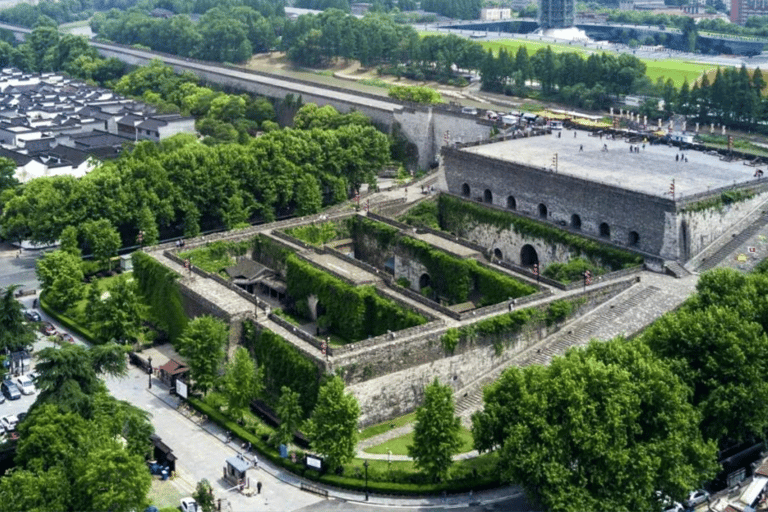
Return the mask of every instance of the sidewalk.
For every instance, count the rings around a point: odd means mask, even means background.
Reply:
[[[197,481],[205,477],[211,482],[217,497],[226,496],[233,512],[258,510],[277,511],[302,510],[306,507],[318,510],[327,510],[328,501],[323,497],[300,490],[302,482],[328,491],[328,499],[353,504],[355,508],[334,506],[334,510],[382,510],[381,507],[394,507],[407,510],[428,508],[436,510],[486,505],[509,501],[520,502],[513,509],[504,504],[503,510],[531,510],[520,488],[512,486],[477,492],[442,496],[405,497],[370,494],[367,502],[364,492],[347,491],[304,479],[285,470],[258,456],[256,466],[247,472],[252,488],[258,480],[263,483],[262,495],[248,497],[236,492],[227,492],[226,485],[220,477],[225,459],[242,452],[236,439],[226,444],[226,432],[211,420],[199,425],[176,410],[180,399],[170,395],[166,386],[154,377],[152,389],[147,389],[147,374],[131,365],[126,379],[106,379],[113,396],[124,399],[149,412],[157,434],[171,447],[178,458],[177,467],[178,478],[171,484],[191,494]],[[367,453],[369,458],[380,458]],[[251,455],[246,455],[246,459],[253,460]]]

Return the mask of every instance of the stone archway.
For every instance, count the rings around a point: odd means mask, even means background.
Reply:
[[[503,255],[502,251],[498,248],[497,248],[493,250],[494,256],[497,260],[503,260]]]
[[[520,255],[520,264],[523,266],[528,267],[539,263],[538,255],[534,247],[529,244],[527,244],[522,247]]]
[[[485,189],[484,194],[484,202],[487,203],[492,204],[493,202],[493,195],[490,189]]]
[[[470,187],[467,183],[464,183],[462,186],[461,191],[462,189],[462,196],[466,197],[470,197],[471,190]]]
[[[628,244],[631,246],[636,246],[639,244],[640,238],[639,233],[635,231],[630,231],[629,233],[628,240]]]
[[[581,228],[581,219],[579,215],[577,214],[573,214],[571,218],[571,227],[576,230],[580,230]]]
[[[516,210],[516,201],[514,197],[510,195],[510,196],[507,197],[507,208],[511,210]]]
[[[548,210],[546,205],[542,203],[541,202],[538,206],[538,211],[539,217],[543,218],[547,218],[548,214]]]
[[[610,238],[611,235],[610,230],[610,225],[604,222],[600,224],[599,229],[599,235],[602,237],[606,238]]]
[[[419,290],[421,290],[427,287],[431,287],[431,279],[429,275],[430,274],[425,273],[420,276],[419,281]]]

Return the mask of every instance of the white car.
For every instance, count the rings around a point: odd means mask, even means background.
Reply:
[[[6,431],[10,432],[15,431],[16,427],[18,423],[18,418],[14,415],[10,415],[2,418],[1,422]]]
[[[684,507],[678,502],[673,502],[673,503],[665,508],[663,512],[684,512]]]
[[[22,375],[17,378],[17,385],[22,394],[27,395],[33,395],[36,391],[34,383],[32,379],[29,375]]]
[[[688,498],[686,501],[686,507],[692,508],[699,504],[704,502],[708,500],[710,496],[708,492],[704,490],[695,490],[690,493]]]
[[[198,512],[198,505],[195,499],[190,497],[180,499],[180,504],[182,512]]]

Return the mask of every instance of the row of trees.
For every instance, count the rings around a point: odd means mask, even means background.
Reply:
[[[645,76],[646,65],[634,56],[627,54],[614,55],[605,53],[589,55],[586,59],[579,53],[571,52],[555,54],[550,47],[540,49],[530,57],[525,46],[521,46],[514,56],[502,48],[495,56],[490,49],[480,63],[480,71],[483,89],[496,92],[512,92],[518,95],[526,95],[531,82],[535,81],[540,85],[542,94],[547,97],[562,100],[567,103],[578,101],[590,104],[581,106],[594,109],[606,108],[610,104],[611,96],[634,93],[650,85],[650,80]]]
[[[422,0],[420,6],[422,10],[436,13],[450,18],[471,20],[478,19],[483,2],[479,0]]]
[[[688,491],[711,479],[717,471],[717,451],[744,441],[762,440],[768,430],[768,385],[763,377],[768,368],[768,303],[765,298],[768,285],[765,263],[758,273],[746,276],[733,270],[716,270],[701,276],[696,295],[675,313],[667,315],[650,327],[639,339],[591,343],[587,348],[572,349],[547,367],[510,368],[484,393],[485,409],[472,417],[475,447],[481,451],[497,451],[503,479],[521,484],[549,510],[562,511],[595,510],[658,510],[657,491],[681,502]]]
[[[665,86],[663,96],[666,113],[677,113],[692,117],[702,123],[712,122],[751,129],[759,129],[768,111],[768,106],[762,92],[767,86],[759,67],[750,73],[744,65],[740,69],[719,67],[711,83],[707,74],[691,88],[686,80],[678,92],[669,80]]]
[[[286,23],[280,46],[294,63],[315,67],[327,65],[336,58],[353,59],[359,60],[364,67],[379,66],[381,72],[424,80],[425,77],[449,78],[455,75],[454,68],[475,69],[482,58],[483,50],[479,44],[454,35],[420,37],[412,26],[396,24],[390,15],[368,15],[361,19],[346,14],[339,10],[332,9],[317,15],[306,15]]]
[[[113,10],[95,15],[91,21],[91,29],[101,37],[121,43],[133,45],[138,44],[156,50],[183,56],[221,62],[242,62],[248,60],[253,53],[269,51],[277,43],[277,35],[282,29],[284,18],[277,16],[269,8],[266,15],[248,6],[215,7],[204,13],[198,22],[192,22],[188,14],[176,15],[166,19],[153,17],[147,12],[137,9],[126,11]]]
[[[0,224],[4,238],[52,242],[59,239],[67,226],[85,226],[90,220],[104,219],[120,232],[122,245],[133,245],[140,230],[144,233],[144,243],[153,243],[160,233],[195,236],[203,229],[222,226],[233,228],[255,220],[272,220],[279,216],[315,214],[324,206],[346,200],[350,191],[365,183],[375,184],[377,170],[389,160],[389,143],[386,136],[372,127],[364,117],[354,114],[343,116],[330,107],[305,106],[299,116],[310,129],[288,129],[272,131],[243,145],[229,144],[210,147],[200,143],[193,136],[179,135],[161,143],[142,142],[116,160],[104,163],[81,179],[65,176],[39,178],[3,193]]]

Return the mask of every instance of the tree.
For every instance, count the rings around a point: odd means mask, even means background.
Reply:
[[[288,386],[282,386],[281,390],[281,394],[276,407],[276,412],[280,422],[274,436],[273,440],[274,444],[278,446],[282,444],[288,445],[293,440],[294,434],[298,429],[301,423],[303,414],[300,402],[300,394],[291,390]]]
[[[257,368],[247,349],[239,346],[235,351],[231,362],[227,364],[225,373],[222,379],[222,391],[227,401],[229,413],[236,419],[241,419],[245,411],[249,410],[250,402],[257,397],[263,388],[263,370]]]
[[[192,496],[196,501],[201,512],[214,512],[216,508],[214,500],[213,491],[211,484],[207,479],[202,479],[197,483],[195,491]]]
[[[80,259],[70,253],[59,250],[45,254],[43,258],[37,260],[36,267],[36,275],[41,284],[45,298],[52,307],[60,311],[64,311],[80,299],[82,294],[84,277],[80,263]]]
[[[61,234],[60,241],[60,249],[63,251],[71,254],[79,259],[81,256],[81,252],[78,240],[78,229],[74,226],[66,226]]]
[[[40,392],[35,406],[50,401],[58,404],[61,409],[75,411],[85,418],[90,418],[94,410],[93,396],[103,387],[98,375],[123,376],[126,372],[125,350],[113,343],[95,346],[88,350],[80,346],[67,344],[58,349],[48,348],[41,350],[38,355],[36,386]]]
[[[4,157],[0,157],[0,193],[6,190],[12,190],[19,186],[19,182],[15,177],[16,165],[14,161]]]
[[[22,311],[22,304],[14,298],[14,291],[20,287],[17,285],[7,286],[0,296],[0,351],[16,351],[32,345],[35,339],[33,328],[26,323]]]
[[[316,404],[306,428],[312,449],[325,457],[325,462],[329,469],[334,470],[340,467],[354,457],[357,437],[357,427],[360,409],[356,399],[350,394],[345,394],[343,382],[339,376],[333,376],[319,390]]]
[[[700,309],[685,309],[675,314],[662,317],[644,333],[643,338],[658,355],[668,359],[672,368],[693,390],[692,403],[699,408],[703,417],[701,428],[706,437],[718,441],[723,448],[733,443],[762,437],[768,425],[768,385],[762,377],[768,370],[768,339],[761,325],[747,317],[741,315],[738,309],[726,306],[708,305]]]
[[[142,317],[141,312],[142,306],[137,294],[137,287],[135,281],[130,281],[124,276],[119,276],[112,284],[107,291],[107,296],[102,299],[100,294],[89,294],[89,301],[88,308],[92,315],[91,319],[95,326],[95,332],[100,341],[105,342],[112,340],[124,344],[134,342],[138,336]],[[91,287],[97,287],[93,283]],[[95,303],[91,303],[95,299]]]
[[[537,366],[507,369],[498,381],[484,390],[485,408],[472,417],[475,448],[481,451],[497,450],[499,458],[499,470],[503,480],[522,484],[528,491],[539,496],[546,510],[561,511],[605,510],[652,510],[659,507],[653,494],[657,491],[681,501],[686,493],[714,476],[716,447],[711,441],[704,441],[698,427],[701,417],[689,401],[690,390],[673,371],[644,344],[637,341],[628,342],[620,338],[606,342],[593,342],[585,349],[571,349],[562,357],[555,358],[548,367]]]
[[[77,458],[75,501],[78,510],[86,510],[118,512],[128,512],[145,509],[148,504],[146,496],[151,486],[152,478],[142,456],[131,454],[124,449],[117,440],[112,439],[89,451],[86,456]]]
[[[111,270],[111,258],[117,255],[117,251],[121,246],[121,240],[118,232],[112,225],[109,220],[103,218],[98,220],[89,220],[83,224],[82,229],[85,239],[89,246],[95,258]]]
[[[220,320],[208,315],[196,318],[190,322],[177,342],[179,353],[186,358],[190,369],[191,376],[197,386],[204,394],[213,386],[225,354],[225,348],[228,339],[227,326]]]
[[[454,415],[454,405],[451,387],[442,385],[436,379],[424,390],[424,403],[416,410],[413,445],[408,447],[408,453],[414,459],[416,467],[424,471],[434,480],[442,480],[447,478],[452,461],[452,456],[461,448],[460,429],[460,419]]]

